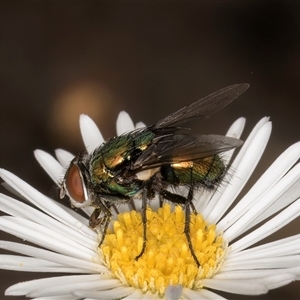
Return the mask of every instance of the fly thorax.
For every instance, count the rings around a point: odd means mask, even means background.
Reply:
[[[111,179],[107,185],[107,189],[113,194],[120,194],[127,197],[132,197],[134,196],[141,190],[142,186],[142,182],[137,180],[132,180],[128,181],[126,180],[122,180],[122,177],[118,178],[119,177],[114,177],[116,178]]]
[[[104,183],[109,181],[113,176],[112,172],[106,167],[101,158],[98,160],[93,162],[90,167],[91,180],[93,184],[99,184]]]

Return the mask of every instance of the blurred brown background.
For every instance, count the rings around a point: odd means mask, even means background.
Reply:
[[[64,148],[75,153],[83,149],[78,126],[78,117],[81,112],[92,116],[106,138],[115,134],[115,120],[120,110],[126,110],[135,122],[140,121],[151,124],[173,111],[218,89],[234,83],[247,82],[252,85],[245,94],[217,115],[204,122],[194,125],[199,132],[224,134],[231,123],[240,116],[245,116],[247,121],[244,139],[260,117],[270,116],[273,123],[273,133],[267,149],[258,168],[251,179],[251,185],[283,150],[300,139],[300,4],[296,2],[257,3],[245,2],[178,2],[170,3],[104,2],[2,2],[0,4],[1,23],[0,58],[1,85],[0,90],[0,166],[13,172],[47,194],[53,184],[33,157],[33,150],[39,148],[52,153],[55,148]],[[300,284],[297,282],[256,298],[222,294],[231,299],[297,299],[300,293]],[[16,282],[43,276],[39,274],[23,274],[1,270],[0,300],[4,289]],[[287,234],[299,233],[300,222],[296,221],[274,236],[278,238]],[[7,234],[1,238],[11,239]]]

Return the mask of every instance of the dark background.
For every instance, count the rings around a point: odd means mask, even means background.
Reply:
[[[241,2],[166,2],[162,3],[138,2],[10,2],[0,2],[1,31],[0,50],[0,142],[0,166],[13,172],[47,194],[53,184],[33,157],[33,150],[39,148],[52,153],[55,148],[63,148],[76,153],[83,149],[78,124],[79,113],[85,113],[93,117],[106,138],[115,134],[115,120],[120,110],[126,110],[135,122],[140,121],[151,124],[173,111],[218,89],[234,83],[247,82],[252,85],[247,92],[227,108],[208,120],[195,126],[199,132],[224,134],[231,123],[240,116],[248,118],[243,139],[262,116],[270,116],[273,123],[273,133],[267,149],[256,171],[250,181],[251,185],[282,151],[300,138],[299,100],[300,96],[300,4],[296,2],[265,2],[261,3]],[[233,299],[296,299],[300,295],[299,281],[258,297],[222,294]],[[43,275],[5,271],[1,270],[1,293],[10,285],[16,282],[39,277]],[[299,219],[277,234],[274,238],[299,233]],[[6,235],[1,238],[12,239]]]

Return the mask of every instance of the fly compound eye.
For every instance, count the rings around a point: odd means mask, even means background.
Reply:
[[[73,164],[72,167],[71,165],[65,179],[65,185],[69,196],[77,203],[81,203],[85,202],[86,198],[86,191],[81,174],[80,170],[77,166]]]

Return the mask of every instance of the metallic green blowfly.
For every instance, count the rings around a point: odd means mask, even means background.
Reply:
[[[217,112],[235,99],[248,88],[248,84],[244,83],[230,86],[213,93],[169,115],[155,124],[144,128],[140,128],[110,139],[97,147],[91,155],[86,153],[77,155],[71,162],[66,172],[61,185],[60,195],[62,199],[67,193],[73,206],[77,207],[92,206],[94,210],[89,221],[90,228],[100,229],[103,235],[99,247],[103,241],[112,215],[112,209],[116,210],[116,204],[127,202],[133,203],[134,198],[141,197],[142,202],[143,240],[142,252],[135,258],[137,259],[142,256],[145,250],[147,221],[146,216],[147,201],[154,198],[157,193],[161,200],[167,200],[185,207],[185,233],[191,253],[198,266],[200,265],[193,248],[190,236],[190,217],[191,209],[196,213],[193,203],[193,193],[195,189],[203,189],[214,190],[222,181],[228,168],[225,164],[220,153],[242,145],[242,140],[219,135],[212,135],[190,134],[187,127],[182,127],[185,123],[202,120]],[[184,186],[188,188],[187,195],[182,195],[176,187]]]

